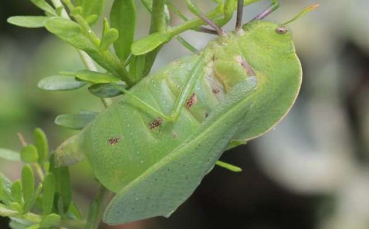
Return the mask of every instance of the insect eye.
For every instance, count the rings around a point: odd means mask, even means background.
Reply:
[[[288,32],[288,30],[283,26],[281,26],[277,28],[276,31],[278,34],[284,34]]]

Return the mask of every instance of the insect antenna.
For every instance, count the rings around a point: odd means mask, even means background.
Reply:
[[[235,27],[236,31],[240,31],[242,29],[242,25],[243,9],[243,0],[238,0],[237,12],[237,16],[236,25]]]
[[[211,27],[216,31],[218,35],[223,36],[225,35],[224,31],[219,27],[216,24],[216,23],[209,18],[203,13],[201,12],[195,4],[190,1],[192,0],[186,0],[187,6],[191,12],[201,19],[207,24]]]

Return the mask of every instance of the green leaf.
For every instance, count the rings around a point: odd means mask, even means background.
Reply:
[[[106,51],[110,46],[112,44],[118,39],[119,34],[117,30],[115,29],[111,29],[105,33],[102,38],[101,41],[99,48],[99,51]]]
[[[5,159],[11,161],[20,161],[20,155],[19,153],[12,150],[0,148],[0,158]]]
[[[28,221],[18,218],[12,217],[10,222],[9,225],[12,229],[27,229],[31,227],[33,223],[31,223]]]
[[[237,7],[237,1],[233,0],[226,0],[224,4],[224,12],[225,18],[230,19],[232,16],[234,11]]]
[[[96,22],[103,12],[105,4],[105,0],[76,0],[75,2],[75,6],[77,7],[81,7],[82,9],[82,15],[86,20],[89,16],[93,15],[97,15],[96,19],[92,21],[89,22],[90,25],[94,24]]]
[[[38,153],[37,148],[33,145],[28,145],[24,147],[21,152],[21,157],[22,161],[26,162],[27,163],[33,163],[37,162],[38,158]]]
[[[96,51],[95,47],[94,46],[91,42],[81,31],[82,31],[80,26],[76,23],[68,19],[57,17],[56,18],[52,18],[46,21],[45,26],[48,31],[54,34],[64,41],[79,49],[86,51]]]
[[[76,80],[76,78],[72,76],[58,75],[53,75],[55,76],[51,76],[44,78],[40,81],[39,80],[38,86],[40,89],[54,91],[59,91],[74,90],[82,87],[87,83],[85,82]]]
[[[142,3],[149,12],[151,15],[152,11],[153,0],[141,0]],[[169,10],[167,5],[165,5],[164,10],[165,17],[164,18],[166,23],[168,24],[170,21],[170,15]]]
[[[66,114],[60,115],[56,117],[55,122],[57,125],[76,130],[80,130],[87,126],[90,122],[94,120],[98,114],[99,113],[88,111],[84,111],[76,114]]]
[[[7,19],[7,22],[13,25],[14,25],[27,28],[41,28],[45,26],[45,22],[51,17],[41,16],[14,16]]]
[[[56,185],[55,184],[55,178],[53,174],[48,172],[44,179],[43,186],[43,191],[42,206],[43,214],[45,215],[49,215],[52,211],[55,194]]]
[[[107,73],[103,73],[92,71],[87,70],[83,70],[78,72],[77,72],[75,76],[79,79],[81,80],[90,82],[95,84],[96,83],[108,83],[115,82],[120,80],[120,78],[113,75]]]
[[[2,196],[1,201],[7,205],[9,205],[11,203],[12,199],[11,189],[12,185],[11,181],[1,173],[0,172],[0,177],[2,185],[0,187],[2,194]]]
[[[135,82],[139,82],[144,76],[145,65],[146,61],[146,57],[145,55],[142,55],[138,56],[134,56],[134,59],[130,65],[129,72],[131,76],[135,79]]]
[[[48,154],[48,142],[47,137],[43,130],[40,128],[36,128],[34,131],[34,137],[35,143],[34,143],[37,149],[39,158],[38,159],[39,163],[42,164],[44,163],[47,158]]]
[[[147,53],[153,50],[164,43],[170,40],[171,36],[168,34],[167,34],[159,32],[158,33],[154,33],[149,36],[143,38],[133,43],[132,47],[132,53],[135,55],[142,55]]]
[[[83,218],[80,212],[74,203],[75,202],[72,202],[69,209],[67,213],[67,216],[73,219],[76,219],[83,220]]]
[[[16,202],[11,202],[10,204],[10,208],[13,210],[18,211],[16,212],[22,213],[22,208],[21,204],[20,204]]]
[[[59,203],[61,200],[63,209],[59,209],[61,214],[67,212],[71,205],[72,201],[72,189],[71,185],[70,172],[68,167],[55,167],[54,162],[54,156],[53,154],[51,161],[50,171],[54,174],[56,185],[57,201],[55,202]]]
[[[11,193],[13,201],[17,203],[21,206],[23,204],[22,195],[22,189],[21,182],[22,181],[19,180],[15,181],[11,187]]]
[[[56,15],[56,13],[55,9],[44,0],[31,0],[31,2],[39,8],[52,15]]]
[[[136,8],[133,0],[115,0],[112,7],[110,14],[110,18],[112,27],[118,30],[119,34],[118,38],[114,44],[115,52],[122,62],[126,60],[129,55],[131,51],[130,49],[134,39],[136,23]]]
[[[2,177],[0,177],[0,203],[2,201],[4,193],[3,195],[4,192],[3,189],[3,183],[2,185],[3,181]]]
[[[49,215],[42,219],[41,224],[40,222],[40,227],[43,228],[49,228],[58,226],[60,223],[61,219],[60,215],[53,213]]]
[[[23,198],[24,200],[23,213],[27,213],[31,208],[34,202],[35,185],[35,181],[33,171],[31,166],[29,165],[25,165],[22,170],[22,177],[21,182],[22,180]]]
[[[118,82],[114,83],[100,84],[95,84],[91,86],[88,88],[89,92],[98,97],[103,98],[109,98],[117,96],[123,94],[122,90],[120,90],[116,87],[119,87],[126,88],[126,84],[123,82]]]
[[[38,224],[34,224],[36,225],[33,225],[29,227],[25,228],[28,229],[39,229],[40,227],[40,225]]]

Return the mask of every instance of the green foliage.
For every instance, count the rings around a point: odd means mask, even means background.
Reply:
[[[21,152],[21,157],[22,161],[26,162],[27,163],[33,163],[37,162],[38,158],[38,153],[37,148],[33,145],[28,145],[24,147]]]
[[[79,130],[83,129],[85,127],[92,121],[96,118],[97,114],[96,112],[86,111],[82,111],[76,114],[66,114],[60,115],[56,117],[55,122],[56,124],[70,129]]]
[[[133,42],[135,33],[136,21],[136,8],[133,0],[115,0],[112,7],[110,14],[110,18],[113,29],[114,27],[119,33],[119,37],[114,44],[115,52],[122,62],[125,62],[131,51],[130,48]]]
[[[28,28],[40,28],[45,26],[45,22],[49,19],[49,17],[43,16],[14,16],[16,17],[11,17],[7,20],[8,22],[9,23],[18,26]]]
[[[48,143],[47,137],[45,133],[42,129],[38,128],[37,127],[34,131],[34,133],[35,147],[37,148],[38,156],[39,163],[42,164],[47,160],[49,148]]]
[[[96,15],[96,17],[92,17],[95,19],[89,22],[89,24],[93,24],[96,22],[103,12],[105,4],[105,0],[76,0],[75,2],[75,6],[77,7],[81,7],[82,11],[82,16],[86,19],[94,15]]]
[[[43,79],[38,83],[38,87],[41,89],[55,91],[59,91],[74,90],[83,87],[87,83],[82,81],[76,80],[75,76],[57,75],[53,75],[55,76],[50,76]]]
[[[0,158],[3,159],[11,161],[20,161],[20,154],[18,152],[8,149],[6,149],[0,148]]]
[[[34,199],[35,189],[35,181],[33,171],[31,166],[29,165],[25,165],[22,170],[22,180],[21,178],[22,186],[22,190],[24,202],[23,211],[23,213],[28,213],[31,207],[34,203],[35,197]]]

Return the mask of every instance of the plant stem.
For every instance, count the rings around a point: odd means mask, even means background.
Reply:
[[[87,224],[86,229],[98,229],[101,221],[102,221],[103,212],[113,193],[111,192],[102,185],[101,184],[100,189],[98,195],[91,204],[90,206],[90,210]]]

